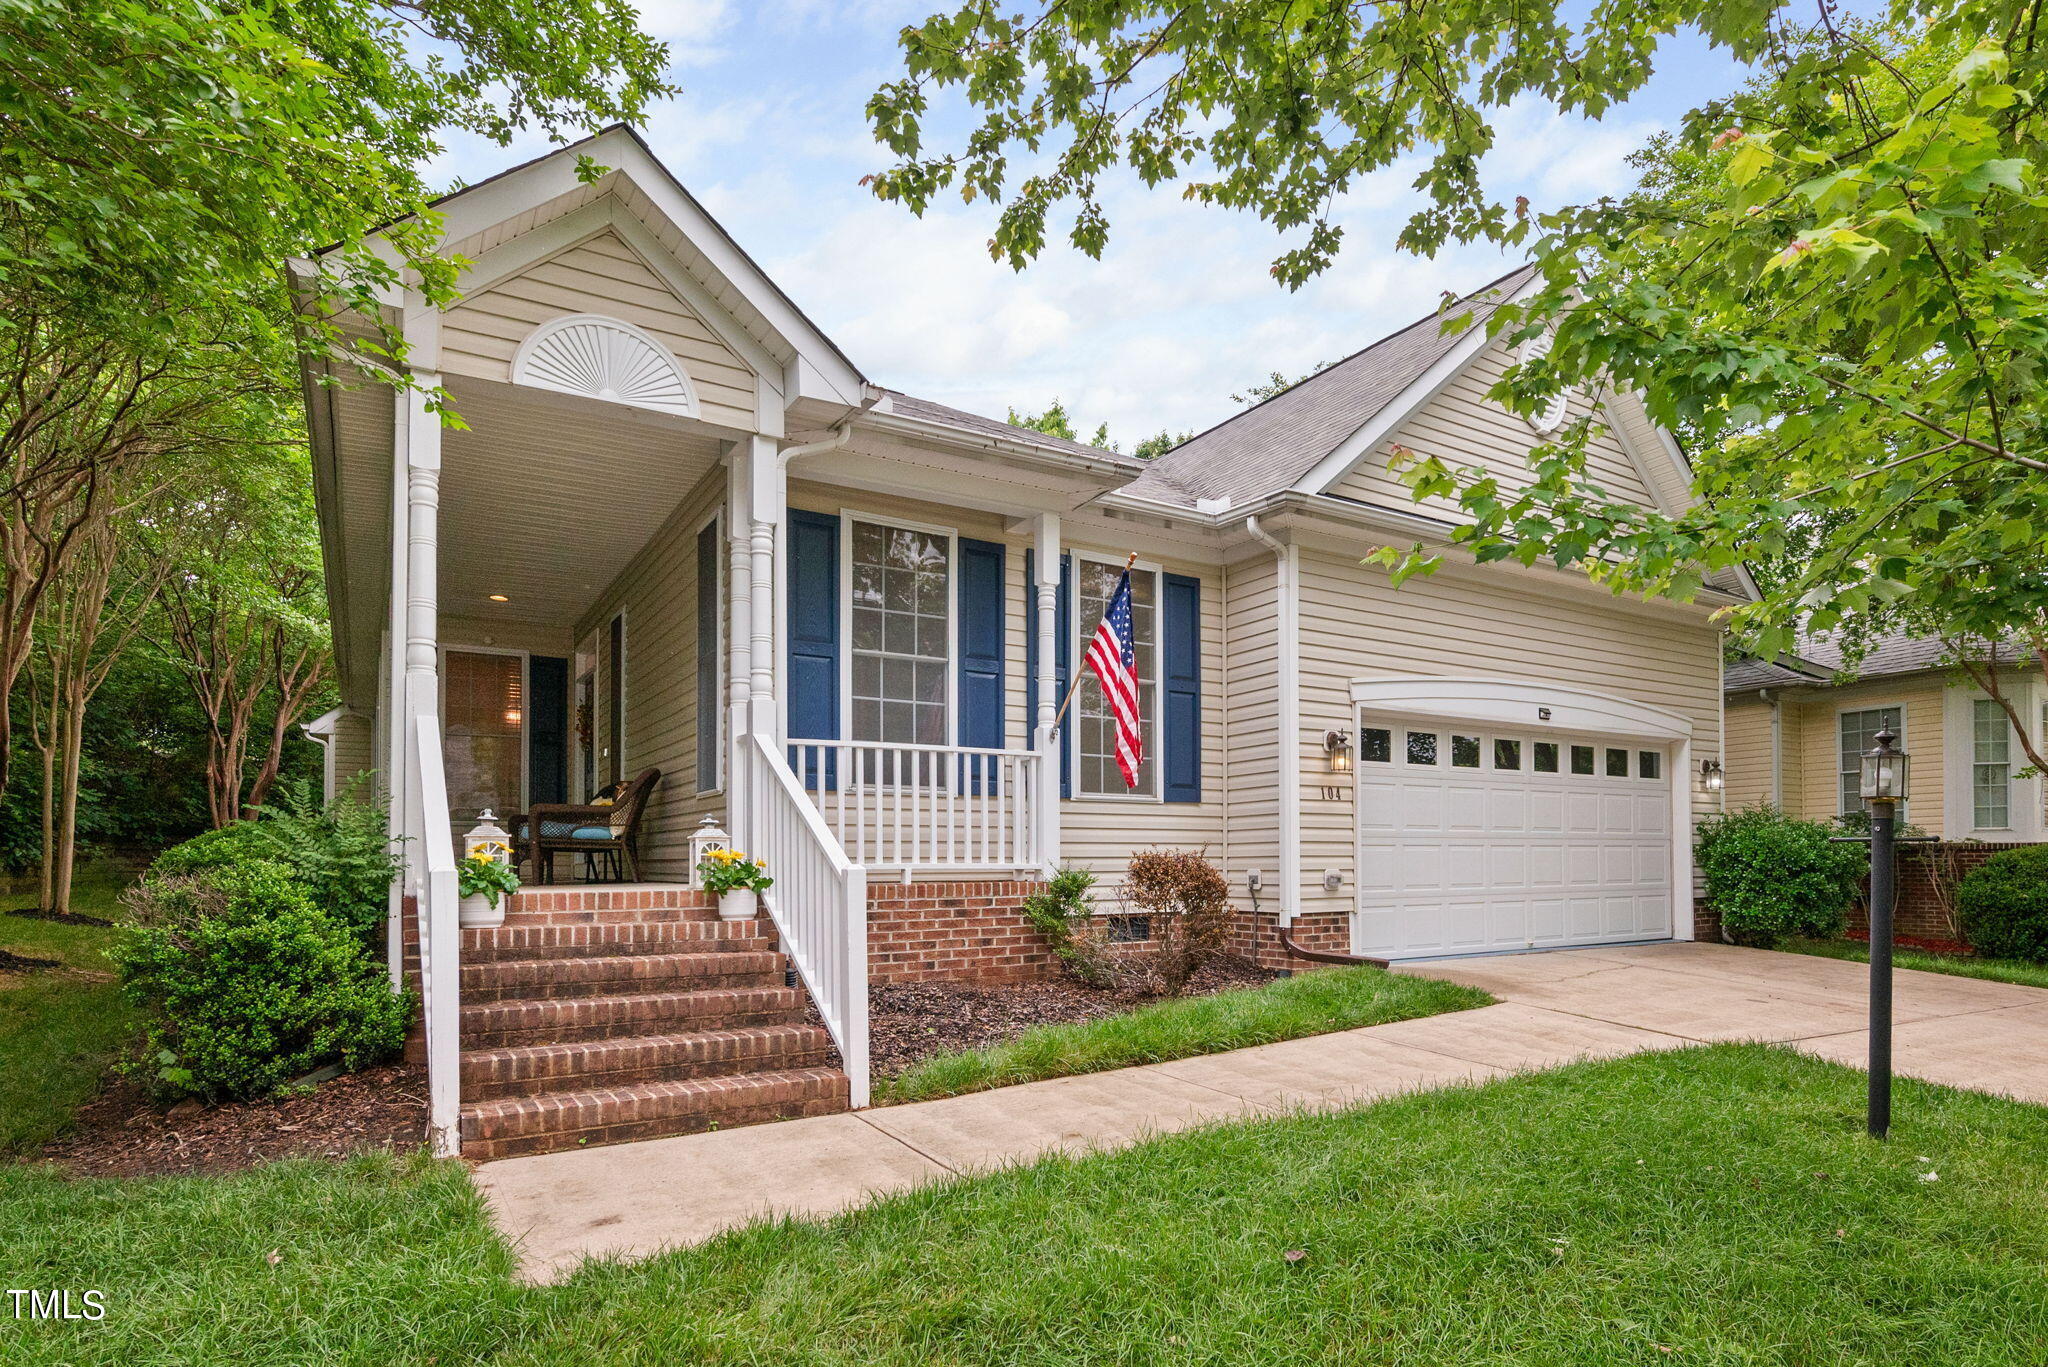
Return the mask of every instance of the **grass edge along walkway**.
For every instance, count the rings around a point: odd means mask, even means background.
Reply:
[[[1774,1047],[1726,1045],[1650,1053],[1401,1096],[1342,1112],[1220,1124],[1105,1153],[936,1183],[825,1222],[768,1221],[644,1262],[592,1262],[558,1287],[523,1287],[462,1166],[410,1157],[278,1164],[233,1178],[70,1182],[36,1168],[0,1168],[0,1237],[16,1285],[102,1289],[104,1322],[0,1322],[0,1361],[77,1364],[491,1362],[499,1367],[716,1363],[915,1364],[1581,1364],[1815,1362],[1980,1367],[2027,1362],[2048,1333],[2040,1268],[2048,1259],[2048,1110],[1902,1079],[1893,1141],[1876,1145],[1861,1134],[1862,1074]]]
[[[1892,957],[1896,969],[1923,971],[2038,988],[2048,988],[2048,965],[2015,960],[1987,959],[1964,955],[1942,954],[1896,946]],[[1868,963],[1869,949],[1867,942],[1847,939],[1835,940],[1794,939],[1783,946],[1786,951],[1859,963]]]
[[[1011,1039],[980,1048],[933,1056],[873,1085],[877,1105],[923,1101],[1023,1083],[1187,1058],[1488,1005],[1495,999],[1477,988],[1363,967],[1314,970],[1249,988],[1153,1002],[1116,1016],[1034,1027]]]

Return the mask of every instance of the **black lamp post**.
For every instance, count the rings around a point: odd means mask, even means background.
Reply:
[[[1882,729],[1875,738],[1875,746],[1861,758],[1859,791],[1870,810],[1870,896],[1869,900],[1870,974],[1868,1093],[1868,1133],[1874,1138],[1885,1139],[1890,1125],[1892,1064],[1893,917],[1895,900],[1895,846],[1897,806],[1907,797],[1909,761],[1906,754],[1895,749],[1895,734]]]

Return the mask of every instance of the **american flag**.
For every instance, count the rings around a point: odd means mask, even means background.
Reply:
[[[1127,787],[1136,789],[1143,750],[1139,696],[1133,642],[1131,573],[1126,568],[1086,653],[1086,662],[1099,681],[1117,725],[1116,758]]]

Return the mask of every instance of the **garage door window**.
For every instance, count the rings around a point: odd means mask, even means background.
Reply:
[[[1494,767],[1498,770],[1519,770],[1521,766],[1521,741],[1498,737],[1494,742]]]
[[[1638,755],[1638,777],[1648,780],[1657,780],[1661,774],[1661,755],[1655,751],[1641,751]]]
[[[1559,770],[1560,748],[1558,742],[1538,741],[1532,745],[1532,766],[1535,772],[1556,774]]]
[[[1435,733],[1409,731],[1406,736],[1406,754],[1408,763],[1418,765],[1435,765],[1437,761],[1438,738]]]
[[[1360,756],[1362,761],[1380,763],[1391,761],[1391,733],[1388,729],[1367,727],[1360,731]]]
[[[1575,745],[1571,747],[1571,773],[1575,775],[1591,775],[1595,773],[1595,752],[1593,746]]]
[[[1611,747],[1606,750],[1606,776],[1626,778],[1629,774],[1629,754],[1624,748]]]
[[[1454,767],[1469,768],[1479,768],[1481,761],[1481,745],[1478,736],[1452,735],[1451,762]]]

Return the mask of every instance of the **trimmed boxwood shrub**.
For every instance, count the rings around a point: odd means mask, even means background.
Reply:
[[[167,1091],[210,1098],[255,1096],[329,1063],[352,1070],[389,1057],[401,1047],[410,1018],[410,999],[392,989],[381,967],[365,953],[355,930],[317,904],[290,868],[275,862],[255,861],[184,876],[158,876],[130,893],[129,904],[138,921],[112,947],[124,995],[143,1011],[149,1064]]]
[[[1833,823],[1798,820],[1767,804],[1703,820],[1698,827],[1697,862],[1705,878],[1706,899],[1719,912],[1724,933],[1736,943],[1771,949],[1796,934],[1830,939],[1843,933],[1847,911],[1859,894],[1868,856],[1860,845],[1831,843],[1843,830]]]
[[[1978,955],[2048,963],[2048,844],[2001,852],[1988,858],[1958,883],[1957,900],[1965,934]]]
[[[262,808],[257,819],[240,821],[198,835],[159,854],[144,876],[149,881],[188,876],[264,860],[284,866],[319,906],[350,927],[366,947],[376,945],[388,916],[388,891],[398,866],[389,842],[384,807],[343,794],[322,808],[305,788],[286,793],[280,805]]]

